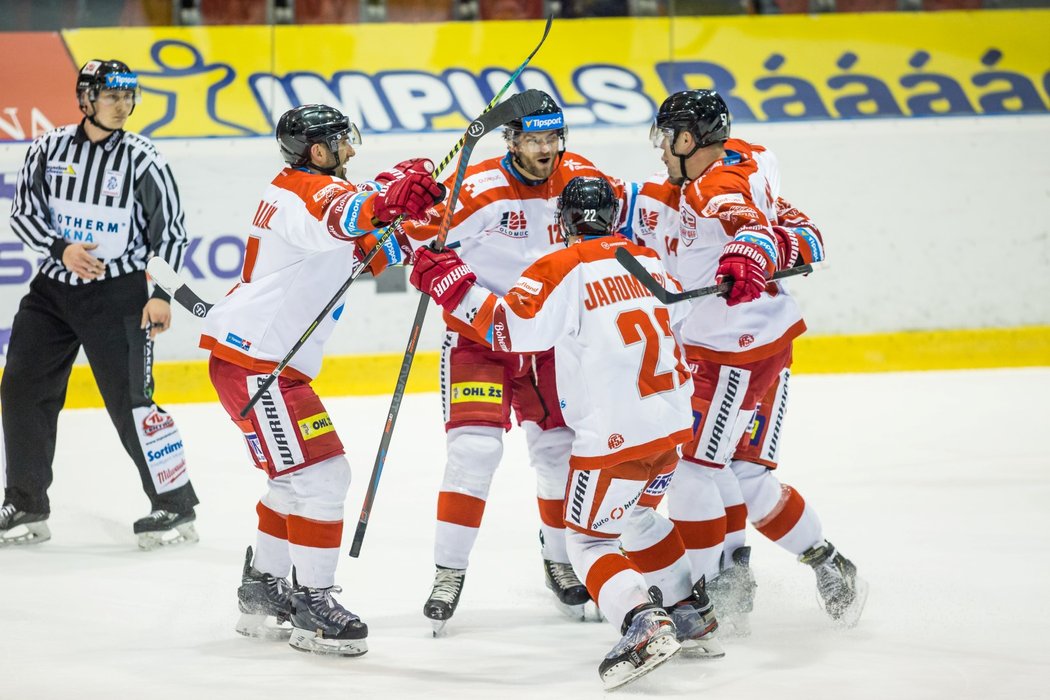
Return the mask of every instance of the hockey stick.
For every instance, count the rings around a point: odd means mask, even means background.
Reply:
[[[377,245],[364,257],[360,263],[284,357],[263,381],[240,412],[241,418],[245,418],[255,404],[269,389],[299,350],[336,305],[352,284],[368,267],[370,262],[381,249],[405,216],[400,214],[394,221],[387,225],[378,239]],[[517,79],[544,42],[548,34],[552,23],[553,15],[548,17],[543,35],[539,43],[484,109],[482,116],[493,109],[503,95]],[[468,126],[468,130],[436,168],[433,174],[435,180],[456,154],[466,143],[469,132],[480,121],[476,120]]]
[[[154,256],[147,262],[147,271],[154,282],[172,296],[174,300],[195,316],[205,318],[214,304],[205,301],[191,289],[188,285],[164,259],[158,256]]]
[[[524,117],[540,108],[544,98],[538,90],[528,90],[510,98],[472,123],[468,129],[466,142],[460,154],[455,178],[433,246],[436,250],[441,250],[448,235],[471,152],[482,135],[514,119]],[[359,555],[396,420],[405,390],[430,299],[426,294],[421,294],[386,421],[349,555],[354,558]]]
[[[678,293],[669,291],[660,285],[648,270],[625,248],[618,248],[615,254],[617,261],[663,304],[671,304],[708,295],[728,292],[732,287],[732,283],[727,282]],[[802,274],[807,274],[814,271],[814,265],[807,264],[775,272],[771,279],[777,280]]]

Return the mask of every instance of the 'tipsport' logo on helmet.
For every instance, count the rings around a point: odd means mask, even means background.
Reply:
[[[123,90],[135,90],[138,86],[138,81],[137,74],[133,73],[107,73],[104,78],[104,86],[106,89]]]
[[[560,129],[564,127],[564,120],[563,113],[558,113],[522,118],[522,131],[529,132],[542,131]]]

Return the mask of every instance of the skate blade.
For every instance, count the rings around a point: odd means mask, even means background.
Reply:
[[[584,622],[587,618],[587,603],[572,605],[564,603],[554,596],[553,601],[555,606],[564,616],[573,621],[578,622]]]
[[[649,641],[645,650],[649,657],[641,666],[636,667],[626,660],[606,670],[602,677],[605,691],[609,691],[617,689],[640,678],[671,659],[680,652],[682,648],[673,635],[668,634],[659,636]]]
[[[840,627],[847,628],[852,628],[857,625],[862,614],[869,592],[869,587],[866,581],[857,577],[855,580],[855,597],[851,604],[836,618],[832,618],[835,624]]]
[[[449,620],[435,620],[431,619],[433,637],[436,638],[442,637],[446,635],[446,626]]]
[[[598,607],[596,603],[592,600],[587,602],[585,605],[585,621],[596,622],[605,622],[606,620],[604,615]]]
[[[22,524],[8,530],[2,535],[0,535],[0,547],[33,545],[48,541],[52,536],[45,520],[39,522]],[[19,534],[11,535],[12,532],[16,532]]]
[[[290,638],[292,627],[288,621],[280,622],[273,616],[261,614],[242,613],[235,627],[237,633],[249,638],[279,641],[286,641]]]
[[[195,543],[200,541],[193,522],[177,526],[172,530],[157,532],[144,532],[138,534],[138,547],[146,552],[161,548],[187,543]]]
[[[697,660],[717,659],[725,657],[725,652],[724,648],[718,640],[713,638],[708,639],[686,640],[680,640],[682,648],[680,658],[687,658]]]
[[[365,639],[353,640],[338,640],[319,637],[312,631],[293,628],[288,641],[289,645],[296,650],[324,655],[351,657],[360,656],[368,651],[367,643]]]

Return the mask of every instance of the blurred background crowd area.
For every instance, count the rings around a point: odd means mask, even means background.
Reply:
[[[551,14],[560,18],[683,16],[713,15],[966,10],[1050,7],[1050,0],[0,0],[0,31],[50,31],[73,27],[288,24],[337,24],[367,22],[427,22],[538,19]]]

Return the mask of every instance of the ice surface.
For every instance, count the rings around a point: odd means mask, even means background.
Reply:
[[[194,483],[200,496],[198,545],[151,553],[137,552],[130,523],[149,509],[103,410],[68,411],[61,417],[50,541],[37,547],[0,549],[0,699],[227,698],[354,697],[603,698],[596,666],[618,636],[611,625],[570,623],[556,611],[542,582],[533,481],[520,429],[510,432],[461,600],[447,637],[434,640],[421,610],[431,582],[434,500],[443,469],[443,435],[437,394],[406,396],[361,559],[343,558],[337,578],[346,590],[341,599],[370,625],[369,653],[358,659],[319,658],[295,652],[283,644],[243,639],[233,632],[243,548],[254,541],[254,507],[265,478],[250,467],[239,434],[215,405],[170,406],[184,436]],[[1043,698],[1050,683],[1050,604],[1050,462],[1045,441],[1050,424],[1050,369],[794,377],[780,475],[818,509],[830,540],[855,562],[872,589],[865,614],[856,630],[835,629],[816,607],[813,573],[751,530],[758,589],[750,639],[726,640],[727,658],[711,662],[675,661],[618,693],[623,695],[764,700],[886,698]],[[388,397],[327,399],[355,470],[343,542],[350,543],[388,402]]]

